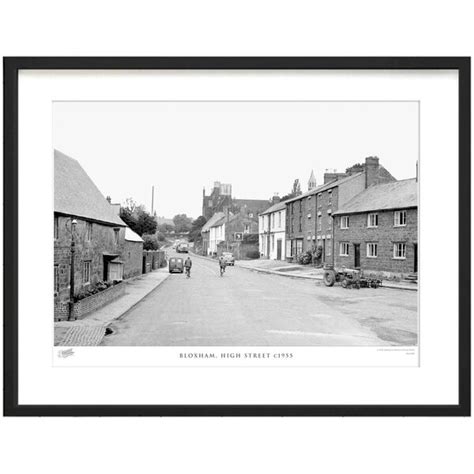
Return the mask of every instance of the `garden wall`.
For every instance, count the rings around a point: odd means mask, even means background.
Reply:
[[[98,309],[125,294],[125,283],[120,283],[107,289],[74,303],[74,309],[73,313],[75,319],[79,319],[90,313]],[[69,303],[65,301],[55,303],[54,316],[55,321],[67,320],[69,315]]]

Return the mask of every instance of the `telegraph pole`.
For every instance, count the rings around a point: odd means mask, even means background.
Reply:
[[[154,209],[154,186],[152,186],[152,191],[151,208],[151,214],[153,217]]]

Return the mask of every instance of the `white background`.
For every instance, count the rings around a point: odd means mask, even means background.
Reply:
[[[469,472],[474,464],[470,450],[474,436],[473,419],[109,419],[1,419],[1,463],[7,472],[177,472],[362,472],[366,473],[435,472]],[[222,2],[147,2],[109,2],[85,1],[72,5],[65,2],[26,2],[18,1],[1,10],[0,42],[3,55],[368,55],[473,55],[472,14],[468,8],[469,2],[422,2],[402,1],[382,7],[380,2],[357,2],[341,1],[331,7],[329,2],[270,2],[240,1],[224,6]]]

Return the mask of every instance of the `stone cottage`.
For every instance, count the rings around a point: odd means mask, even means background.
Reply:
[[[123,260],[126,226],[78,162],[55,149],[54,154],[54,180],[55,184],[54,201],[54,293],[55,303],[69,301],[71,277],[70,267],[71,263],[71,249],[74,248],[74,263],[73,276],[75,297],[85,289],[89,289],[99,281],[121,280],[124,276]]]

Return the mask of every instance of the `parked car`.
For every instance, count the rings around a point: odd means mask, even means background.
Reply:
[[[228,252],[223,252],[223,254],[222,255],[227,265],[232,265],[233,267],[235,263],[235,259],[232,253]]]
[[[173,257],[169,259],[169,273],[183,273],[184,269],[183,259],[181,258],[180,258]]]
[[[177,246],[176,251],[179,253],[188,253],[189,251],[188,244],[186,243],[182,243]]]

